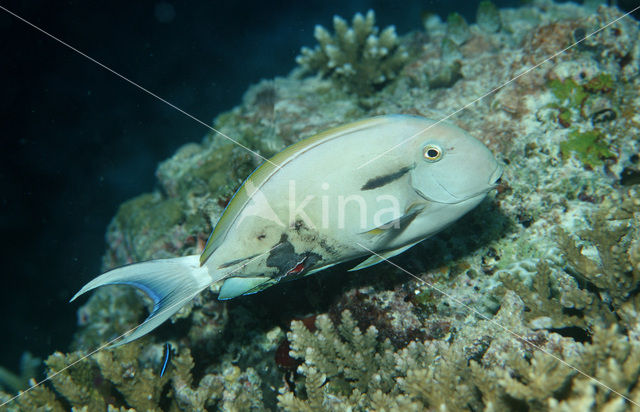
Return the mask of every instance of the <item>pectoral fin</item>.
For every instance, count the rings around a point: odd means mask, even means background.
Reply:
[[[421,241],[418,241],[402,247],[396,249],[380,252],[376,256],[375,254],[371,256],[367,259],[356,266],[348,270],[350,271],[355,271],[363,269],[377,264],[392,257],[404,252],[415,245]]]
[[[427,206],[423,203],[412,203],[405,211],[403,215],[379,226],[361,233],[367,235],[375,236],[387,233],[393,232],[393,230],[402,230],[407,227],[410,222]]]

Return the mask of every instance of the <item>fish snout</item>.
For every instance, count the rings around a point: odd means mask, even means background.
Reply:
[[[497,186],[500,182],[503,172],[503,168],[499,163],[497,166],[490,176],[489,180],[488,182],[489,186],[493,187]]]

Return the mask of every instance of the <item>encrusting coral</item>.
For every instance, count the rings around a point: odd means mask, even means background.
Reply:
[[[352,27],[348,26],[346,21],[339,16],[335,16],[333,22],[335,34],[331,35],[324,27],[317,25],[314,34],[319,44],[313,49],[303,47],[300,55],[296,58],[296,62],[309,72],[317,72],[322,75],[334,79],[340,84],[361,95],[368,95],[389,81],[398,76],[400,70],[409,57],[405,47],[399,44],[394,26],[387,27],[378,36],[378,28],[374,26],[375,22],[375,13],[370,9],[365,16],[359,13],[354,16],[352,22]]]

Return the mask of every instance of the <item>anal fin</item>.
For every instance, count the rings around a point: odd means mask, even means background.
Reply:
[[[356,266],[348,270],[350,271],[355,271],[363,269],[377,264],[383,261],[402,253],[415,245],[422,240],[409,244],[396,249],[380,252],[371,256],[367,259]]]
[[[218,299],[221,300],[226,300],[234,298],[241,295],[253,294],[265,289],[273,284],[272,279],[264,276],[257,277],[230,277],[225,280],[219,292]]]

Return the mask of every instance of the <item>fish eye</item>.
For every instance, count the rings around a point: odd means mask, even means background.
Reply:
[[[439,146],[431,144],[426,146],[425,146],[423,150],[423,155],[425,160],[431,162],[435,162],[441,159],[443,152],[442,150]]]

